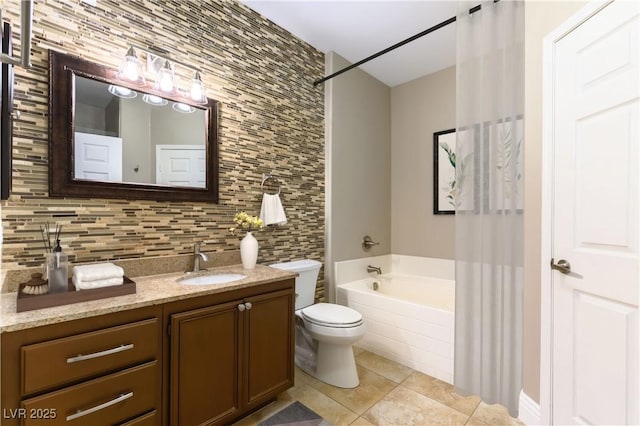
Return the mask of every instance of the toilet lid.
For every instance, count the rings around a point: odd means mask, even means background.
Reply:
[[[354,327],[362,324],[362,315],[354,309],[341,305],[326,303],[319,303],[305,308],[301,311],[303,318],[315,324],[331,327]]]

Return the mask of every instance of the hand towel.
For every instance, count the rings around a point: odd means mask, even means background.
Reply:
[[[287,223],[285,212],[281,202],[279,194],[270,194],[264,193],[261,208],[260,217],[265,225],[283,225]]]
[[[77,291],[82,290],[92,289],[113,286],[122,285],[124,281],[123,277],[118,277],[89,281],[83,281],[79,279],[75,274],[72,278],[72,281]]]
[[[73,267],[73,276],[77,278],[80,281],[85,282],[108,279],[111,278],[122,278],[124,274],[124,270],[120,267],[111,263],[98,263],[94,264],[77,266]]]

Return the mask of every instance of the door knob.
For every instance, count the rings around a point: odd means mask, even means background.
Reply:
[[[246,302],[245,305],[246,309],[249,310],[252,308],[252,303],[250,302]]]
[[[245,304],[240,303],[237,307],[240,312],[244,311],[246,308]]]
[[[561,259],[556,263],[555,263],[553,257],[551,260],[551,268],[560,272],[564,274],[569,274],[571,271],[571,266],[569,262],[567,260]]]

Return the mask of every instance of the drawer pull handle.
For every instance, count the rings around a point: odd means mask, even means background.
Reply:
[[[134,344],[124,344],[117,347],[110,349],[90,354],[85,355],[79,354],[76,356],[67,359],[68,364],[72,363],[91,359],[96,358],[129,350],[134,348]]]
[[[128,392],[128,393],[120,395],[114,399],[104,403],[85,410],[80,410],[73,414],[66,417],[66,421],[71,421],[84,416],[101,410],[118,403],[133,397],[133,392]]]

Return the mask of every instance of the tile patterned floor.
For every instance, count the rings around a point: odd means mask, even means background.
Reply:
[[[360,387],[353,389],[343,389],[334,387],[319,381],[296,368],[295,386],[279,396],[278,400],[238,422],[233,426],[248,426],[257,424],[294,401],[299,401],[336,426],[348,425],[360,426],[407,425],[493,425],[523,425],[519,420],[510,417],[506,409],[499,405],[487,405],[476,396],[464,397],[457,395],[451,385],[369,352],[356,348],[355,351],[360,380]]]

